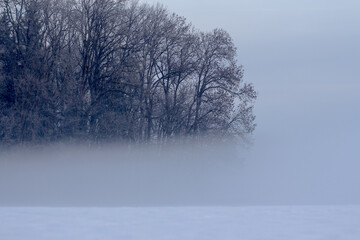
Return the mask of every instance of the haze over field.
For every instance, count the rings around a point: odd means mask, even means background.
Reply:
[[[311,142],[304,143],[300,147],[291,143],[287,144],[282,143],[283,148],[279,149],[277,144],[257,146],[250,150],[241,148],[231,144],[214,144],[207,146],[196,144],[178,144],[159,147],[126,147],[116,146],[93,149],[77,146],[68,147],[56,146],[40,150],[25,150],[0,154],[0,205],[5,206],[205,206],[266,205],[309,205],[358,204],[360,200],[359,188],[360,178],[357,171],[359,164],[357,160],[349,157],[340,162],[342,155],[336,155],[324,148],[313,150]]]

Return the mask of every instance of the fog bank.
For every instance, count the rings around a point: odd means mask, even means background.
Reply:
[[[268,141],[264,138],[251,148],[247,149],[231,143],[202,145],[204,144],[165,145],[161,147],[110,146],[94,149],[78,146],[56,146],[35,150],[19,150],[0,153],[0,205],[5,206],[200,206],[259,205],[350,204],[360,204],[359,186],[360,180],[357,170],[360,164],[353,158],[345,154],[341,158],[325,148],[320,149],[321,144],[316,145],[317,149],[312,149],[316,143],[310,141],[300,144],[291,140],[283,141]]]

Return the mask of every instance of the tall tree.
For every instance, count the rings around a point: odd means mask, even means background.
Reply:
[[[236,60],[236,49],[228,33],[219,29],[209,33],[200,33],[198,36],[195,50],[197,62],[196,74],[194,80],[194,89],[193,101],[190,106],[188,116],[188,131],[196,134],[210,132],[222,132],[227,131],[234,120],[232,116],[234,113],[236,106],[246,98],[248,100],[255,98],[256,94],[251,85],[244,85],[242,80],[243,76],[243,71],[241,66],[237,65]],[[245,105],[252,104],[248,101],[245,101]]]
[[[8,87],[8,94],[12,96],[11,113],[12,122],[8,127],[8,134],[11,139],[18,142],[29,141],[40,141],[54,136],[55,121],[55,98],[56,94],[51,81],[45,76],[48,71],[46,61],[47,49],[43,48],[46,44],[44,40],[46,30],[43,27],[44,16],[42,10],[45,1],[14,1],[7,0],[3,4],[3,10],[4,18],[7,23],[10,38],[9,49],[5,55],[5,64],[6,68],[5,75]]]
[[[148,141],[165,141],[169,138],[190,135],[240,136],[245,139],[255,129],[253,107],[256,94],[251,84],[244,83],[242,67],[236,62],[236,49],[228,33],[220,29],[205,33],[197,31],[183,18],[170,12],[161,5],[152,6],[124,0],[5,0],[0,2],[0,141],[11,143],[54,141],[65,139],[83,139],[93,141],[100,141],[114,139],[124,139],[137,142]]]

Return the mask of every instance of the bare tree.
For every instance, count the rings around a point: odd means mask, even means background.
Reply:
[[[29,142],[56,141],[64,139],[83,139],[93,141],[115,140],[123,139],[136,142],[147,141],[166,141],[170,138],[191,135],[241,136],[244,140],[255,129],[253,107],[256,94],[251,84],[243,83],[243,69],[236,61],[236,49],[228,33],[219,29],[206,33],[197,31],[182,17],[169,13],[167,9],[160,5],[152,6],[124,0],[5,0],[0,3],[1,22],[0,20],[0,142]]]
[[[46,75],[48,71],[46,62],[48,54],[45,41],[46,30],[43,26],[44,20],[42,9],[46,1],[14,1],[6,0],[3,4],[3,14],[9,33],[8,35],[11,41],[5,58],[7,67],[5,71],[5,78],[7,78],[8,94],[12,96],[10,103],[12,110],[11,118],[12,120],[8,130],[9,137],[15,141],[19,142],[30,141],[38,141],[53,137],[56,122],[55,115],[55,98],[56,94],[53,87],[53,82],[49,81]]]
[[[194,51],[196,52],[197,64],[196,74],[193,80],[193,100],[189,107],[188,118],[188,132],[192,132],[196,134],[210,132],[214,132],[219,133],[227,131],[234,121],[233,116],[234,112],[238,106],[237,105],[245,103],[246,107],[251,101],[242,102],[247,95],[246,100],[255,99],[256,94],[251,85],[244,85],[242,80],[243,74],[242,66],[237,65],[236,60],[236,50],[228,33],[219,29],[209,33],[199,33]]]

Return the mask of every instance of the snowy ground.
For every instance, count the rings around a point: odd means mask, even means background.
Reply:
[[[156,208],[152,207],[128,208],[10,208],[6,207],[0,208],[0,239],[9,240],[62,240],[67,239],[98,240],[143,239],[168,240],[177,239],[182,240],[187,239],[206,240],[204,239],[245,240],[265,239],[270,240],[310,240],[314,239],[333,240],[360,240],[360,206],[293,206],[261,207],[252,207],[166,207]]]

